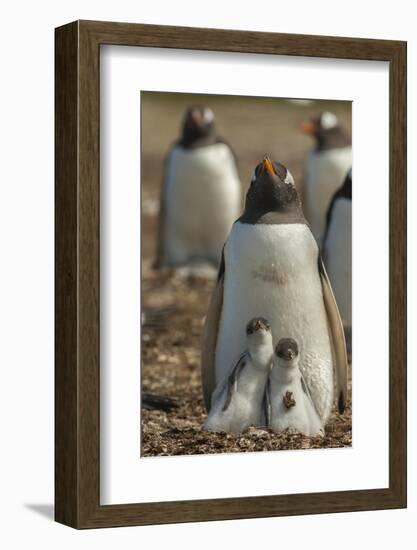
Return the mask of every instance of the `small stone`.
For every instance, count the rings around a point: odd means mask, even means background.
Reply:
[[[302,449],[307,449],[311,448],[311,442],[309,438],[304,438],[301,440],[300,447]]]
[[[260,438],[264,438],[268,437],[268,433],[266,430],[253,426],[251,426],[245,431],[245,435],[247,435],[250,437]]]

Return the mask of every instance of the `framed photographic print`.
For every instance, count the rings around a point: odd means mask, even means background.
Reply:
[[[56,520],[75,529],[396,508],[406,507],[406,42],[84,21],[76,21],[56,29]]]

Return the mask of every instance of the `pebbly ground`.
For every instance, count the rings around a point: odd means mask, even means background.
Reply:
[[[217,116],[221,133],[232,144],[239,159],[239,168],[244,192],[256,162],[266,153],[288,165],[301,189],[302,165],[306,153],[311,146],[311,140],[298,132],[301,121],[325,107],[336,112],[350,132],[350,104],[339,102],[327,102],[322,106],[317,104],[301,106],[279,100],[238,98],[235,102],[230,98],[153,94],[142,94],[142,215],[142,358],[141,371],[142,391],[175,398],[177,408],[169,412],[143,409],[141,428],[142,438],[141,455],[146,456],[258,451],[351,446],[352,442],[350,390],[347,410],[342,416],[334,411],[327,426],[324,438],[307,438],[298,434],[274,434],[268,430],[252,428],[240,435],[206,433],[201,430],[205,415],[201,389],[199,352],[202,325],[213,283],[212,279],[181,276],[167,270],[156,272],[151,267],[155,248],[158,211],[158,201],[163,171],[163,158],[170,143],[175,139],[182,110],[187,104],[199,101],[212,107]]]
[[[211,453],[350,446],[352,442],[351,425],[351,401],[343,416],[334,411],[327,426],[324,438],[309,438],[296,434],[275,434],[268,430],[251,428],[241,435],[206,433],[201,428],[206,415],[201,390],[199,347],[202,324],[212,284],[211,280],[178,276],[168,272],[156,273],[146,264],[143,271],[144,322],[142,336],[142,391],[172,397],[179,407],[170,412],[142,410],[142,456],[194,454]]]

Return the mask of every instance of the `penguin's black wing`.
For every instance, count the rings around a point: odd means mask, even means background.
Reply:
[[[243,368],[245,367],[247,358],[247,352],[244,352],[239,358],[237,362],[228,376],[226,380],[226,398],[222,410],[225,411],[227,410],[232,400],[234,394],[237,390],[238,378]]]
[[[164,160],[164,172],[160,195],[158,225],[158,233],[156,251],[156,256],[154,264],[154,268],[158,269],[162,267],[164,263],[164,231],[166,219],[166,196],[170,163],[173,147],[171,147]]]
[[[343,413],[346,405],[347,393],[347,366],[348,364],[344,331],[342,322],[333,292],[329,279],[322,260],[321,255],[318,256],[318,268],[321,280],[324,301],[328,322],[334,356],[337,378],[338,402],[339,413]]]
[[[268,378],[265,389],[262,406],[263,406],[263,410],[265,418],[265,423],[266,427],[269,427],[271,423],[271,386],[270,379]]]
[[[224,249],[223,248],[219,270],[216,285],[212,293],[207,313],[203,330],[201,350],[201,356],[202,382],[204,399],[207,412],[210,412],[211,398],[215,385],[215,355],[217,343],[218,332],[223,302],[224,278],[225,272]]]

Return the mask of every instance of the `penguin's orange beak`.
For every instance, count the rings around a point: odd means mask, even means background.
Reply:
[[[316,126],[313,122],[309,121],[307,121],[303,123],[301,127],[302,132],[309,135],[313,135],[316,131],[317,130]]]
[[[271,161],[268,156],[265,156],[263,160],[263,167],[265,171],[269,174],[274,176],[276,173],[273,165]]]

